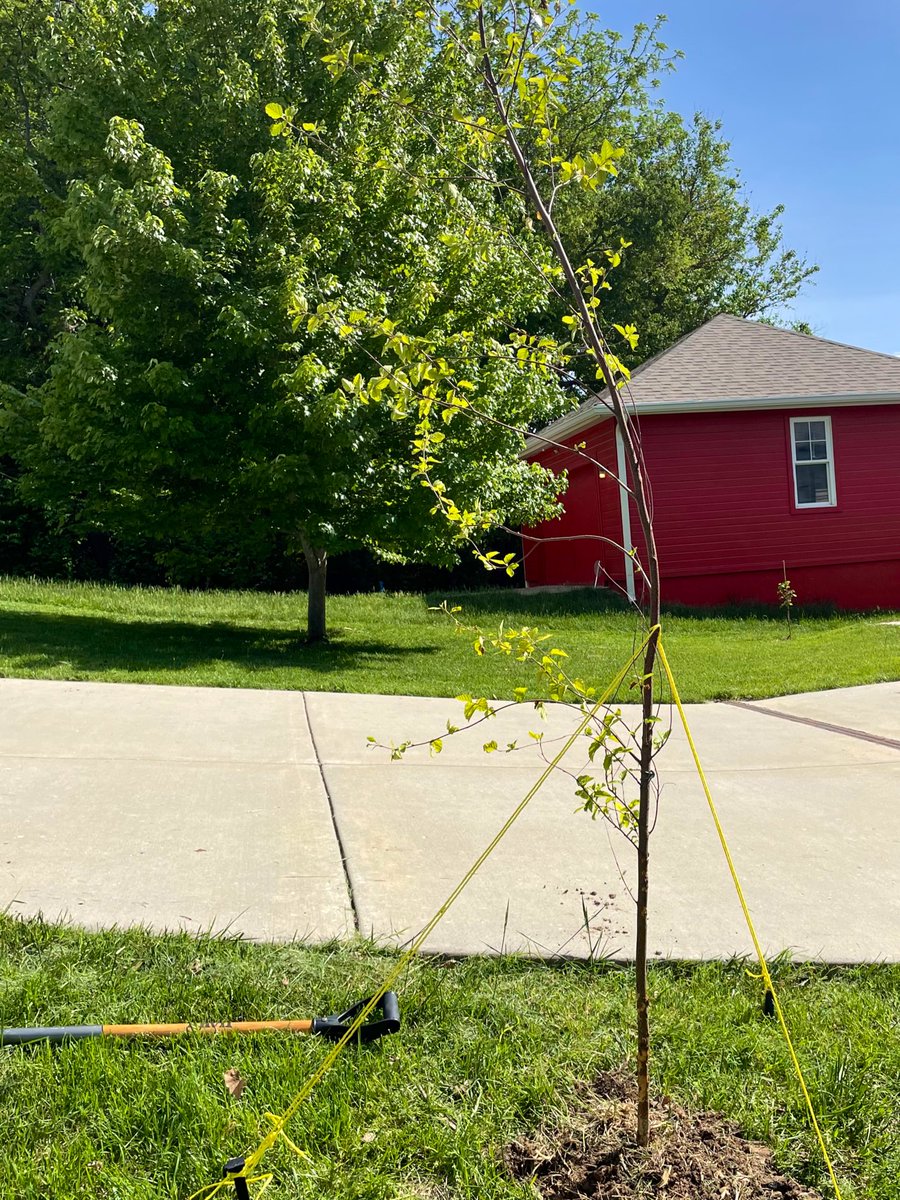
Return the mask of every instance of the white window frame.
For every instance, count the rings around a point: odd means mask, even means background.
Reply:
[[[828,415],[811,413],[807,415],[790,418],[791,471],[793,484],[794,506],[797,510],[818,509],[836,506],[837,502],[835,479],[834,458],[831,419]],[[823,463],[826,466],[829,492],[829,500],[810,503],[800,503],[797,482],[797,466],[805,466]],[[807,423],[812,421],[824,422],[827,459],[821,459],[798,461],[796,455],[796,447],[795,426],[800,423]]]

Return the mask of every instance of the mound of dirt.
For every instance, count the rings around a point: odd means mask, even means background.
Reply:
[[[551,1200],[758,1200],[822,1200],[821,1196],[775,1169],[769,1148],[741,1137],[735,1125],[716,1113],[692,1113],[666,1098],[651,1104],[652,1143],[648,1151],[636,1148],[635,1083],[623,1073],[604,1073],[578,1098],[580,1102],[563,1129],[547,1129],[508,1148],[504,1158],[516,1179],[533,1180],[541,1196]]]

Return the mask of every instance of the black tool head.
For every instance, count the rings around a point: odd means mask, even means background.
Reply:
[[[394,991],[386,991],[379,998],[375,1009],[381,1013],[380,1019],[369,1020],[359,1028],[353,1040],[366,1045],[388,1034],[399,1032],[400,1020],[398,997]],[[354,1004],[344,1012],[327,1017],[314,1018],[312,1022],[312,1032],[333,1041],[341,1040],[347,1032],[360,1012],[371,1002],[368,998]]]

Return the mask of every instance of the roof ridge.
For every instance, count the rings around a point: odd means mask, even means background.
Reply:
[[[631,378],[638,375],[648,367],[654,364],[666,356],[682,344],[699,333],[720,316],[729,314],[717,314],[702,324],[684,334],[668,346],[640,364],[629,373]]]
[[[634,368],[629,376],[618,384],[624,401],[630,405],[665,391],[672,398],[710,398],[767,396],[846,395],[852,379],[859,381],[854,393],[878,395],[900,391],[900,357],[803,333],[726,312],[719,312]],[[577,408],[585,413],[610,404],[608,389],[592,390]],[[793,349],[789,344],[782,334],[792,334]],[[675,353],[687,346],[688,353]],[[805,339],[803,348],[796,339]]]
[[[859,346],[854,344],[837,341],[817,334],[808,334],[801,331],[772,324],[766,321],[739,317],[734,314],[723,312],[716,315],[704,324],[708,324],[720,317],[729,317],[744,324],[765,328],[779,334],[789,334],[795,337],[833,346],[844,349],[849,349],[866,355],[884,358],[896,364],[900,361],[900,356]],[[702,324],[699,329],[705,328]]]
[[[678,339],[631,370],[629,376],[624,382],[619,384],[619,390],[627,393],[628,383],[647,369],[668,355],[678,347],[701,332],[709,325],[721,317],[733,315],[726,313],[718,313],[693,329],[681,335]],[[592,400],[587,401],[584,403],[592,403],[609,392],[605,386],[600,392],[596,393]],[[745,320],[741,318],[734,318],[738,320]]]

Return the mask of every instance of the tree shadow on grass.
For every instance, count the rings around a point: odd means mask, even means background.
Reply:
[[[535,589],[526,591],[500,587],[485,590],[432,592],[425,597],[428,606],[437,607],[444,603],[462,606],[460,617],[464,622],[467,615],[508,615],[517,614],[545,617],[624,612],[633,611],[625,599],[608,590],[588,588],[579,588],[560,592]]]
[[[291,626],[244,627],[223,622],[200,624],[184,622],[125,620],[82,615],[8,612],[0,613],[0,656],[14,660],[18,669],[38,672],[65,665],[74,671],[92,675],[115,671],[138,672],[196,670],[215,663],[231,664],[249,672],[295,668],[302,671],[327,673],[369,666],[387,667],[410,656],[431,654],[439,649],[434,645],[397,646],[383,641],[347,638],[335,630],[331,641],[309,645],[305,640],[305,629]]]
[[[460,617],[464,622],[467,616],[520,614],[527,617],[548,618],[635,612],[625,598],[610,589],[583,587],[560,591],[545,590],[538,588],[525,591],[501,587],[470,592],[460,591],[432,592],[426,598],[427,605],[435,607],[445,603],[462,606]],[[784,623],[784,613],[777,603],[736,602],[699,607],[671,603],[662,605],[663,615],[696,621],[749,620]],[[795,606],[795,619],[834,619],[865,615],[839,611],[833,604],[823,602]]]

